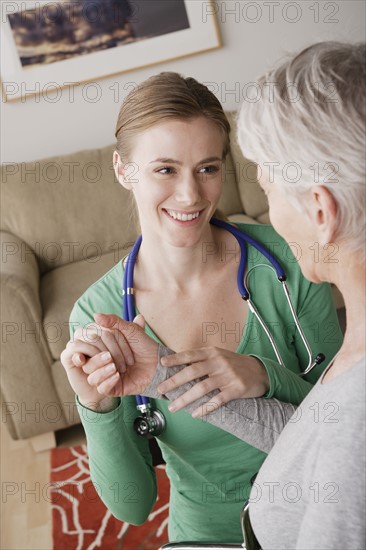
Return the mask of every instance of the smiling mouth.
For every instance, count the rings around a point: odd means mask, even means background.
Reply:
[[[168,209],[164,209],[170,217],[176,220],[183,221],[191,221],[199,217],[202,211],[203,210],[192,212],[182,212]]]

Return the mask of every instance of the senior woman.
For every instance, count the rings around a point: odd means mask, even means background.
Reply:
[[[365,44],[356,45],[325,42],[310,47],[260,79],[258,83],[262,91],[261,102],[242,105],[239,119],[239,143],[244,153],[258,163],[261,186],[268,197],[271,221],[277,231],[288,241],[295,241],[301,246],[302,254],[299,263],[306,278],[316,283],[328,280],[339,288],[345,301],[347,326],[343,345],[337,355],[300,406],[297,422],[289,422],[258,474],[252,493],[251,522],[262,549],[365,549],[365,362],[366,309],[365,290],[366,273],[365,264],[365,98],[366,67]],[[290,181],[286,181],[286,165],[294,160],[299,168],[298,177]],[[294,102],[289,96],[290,87],[297,89],[298,98]],[[266,83],[275,83],[271,97]],[[269,162],[273,168],[273,173],[268,173]]]
[[[251,493],[250,518],[261,549],[365,549],[365,305],[365,80],[365,46],[323,41],[308,48],[257,80],[262,93],[260,101],[244,103],[239,114],[238,139],[244,154],[258,164],[259,181],[269,200],[271,221],[278,233],[301,247],[300,266],[306,278],[316,283],[327,281],[339,287],[345,301],[347,326],[343,345],[315,386],[301,404],[293,419],[287,424],[260,470]],[[146,388],[152,377],[145,375],[157,352],[151,349],[151,361],[140,351],[149,347],[141,330],[140,349],[135,342],[134,353],[146,359],[137,361],[145,376],[142,389],[154,396],[154,383],[165,380],[158,388],[172,400],[179,395],[178,408],[192,402],[206,392],[186,393],[198,385],[184,375],[185,369],[178,365],[188,358],[194,361],[194,352],[184,352],[161,359],[151,384]],[[118,328],[127,336],[126,325],[114,316],[101,316],[96,318],[103,326]],[[217,423],[227,430],[222,413]],[[225,412],[230,403],[220,410]]]

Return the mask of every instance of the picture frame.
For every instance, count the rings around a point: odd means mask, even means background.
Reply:
[[[53,93],[64,88],[91,82],[165,62],[213,50],[222,47],[215,11],[215,3],[211,0],[169,0],[177,3],[181,9],[180,29],[166,32],[163,26],[161,30],[162,34],[133,39],[122,44],[71,56],[65,59],[46,61],[39,62],[40,56],[27,58],[26,62],[31,64],[25,66],[19,50],[19,40],[27,45],[32,35],[25,27],[22,17],[43,17],[42,21],[46,20],[47,10],[58,9],[61,14],[65,7],[72,5],[72,0],[53,2],[39,0],[35,2],[1,2],[1,45],[2,57],[1,82],[3,102],[25,101],[27,97]],[[161,7],[161,0],[121,0],[133,8],[130,12],[131,27],[141,25],[143,16],[140,12],[152,6]],[[146,16],[145,34],[149,29],[149,21]],[[54,43],[47,42],[52,50],[55,51]],[[81,2],[86,0],[74,0],[75,5]],[[159,17],[160,28],[164,18]],[[104,0],[104,2],[115,2],[118,0]],[[19,34],[15,37],[15,25]],[[81,40],[77,46],[84,46]],[[33,51],[39,51],[38,45]],[[64,50],[64,44],[59,50]]]

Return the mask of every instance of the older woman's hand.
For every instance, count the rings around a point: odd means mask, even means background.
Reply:
[[[98,409],[101,402],[107,396],[116,397],[142,393],[151,381],[156,368],[158,357],[158,344],[143,331],[144,320],[141,315],[134,319],[134,323],[128,323],[115,315],[95,314],[96,324],[88,326],[88,331],[76,331],[74,339],[68,343],[61,355],[61,361],[66,371],[70,383],[78,397],[81,404],[94,409]],[[119,359],[118,363],[112,359],[112,353]]]
[[[161,358],[161,364],[167,368],[183,364],[188,364],[185,368],[160,384],[157,389],[160,393],[165,394],[189,382],[202,378],[190,389],[172,402],[168,409],[174,412],[184,407],[214,390],[220,390],[215,397],[215,404],[209,409],[211,411],[234,399],[260,397],[264,395],[269,389],[269,382],[266,370],[261,362],[254,357],[238,354],[224,349],[213,347],[208,347],[182,352]],[[197,417],[204,414],[201,408],[193,412],[192,416]]]

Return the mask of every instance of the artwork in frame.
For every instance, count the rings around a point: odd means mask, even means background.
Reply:
[[[215,14],[216,6],[212,0],[75,0],[11,2],[6,0],[2,3],[1,34],[1,78],[3,101],[25,100],[28,96],[54,93],[66,87],[70,87],[167,61],[212,50],[221,47],[221,43]]]

